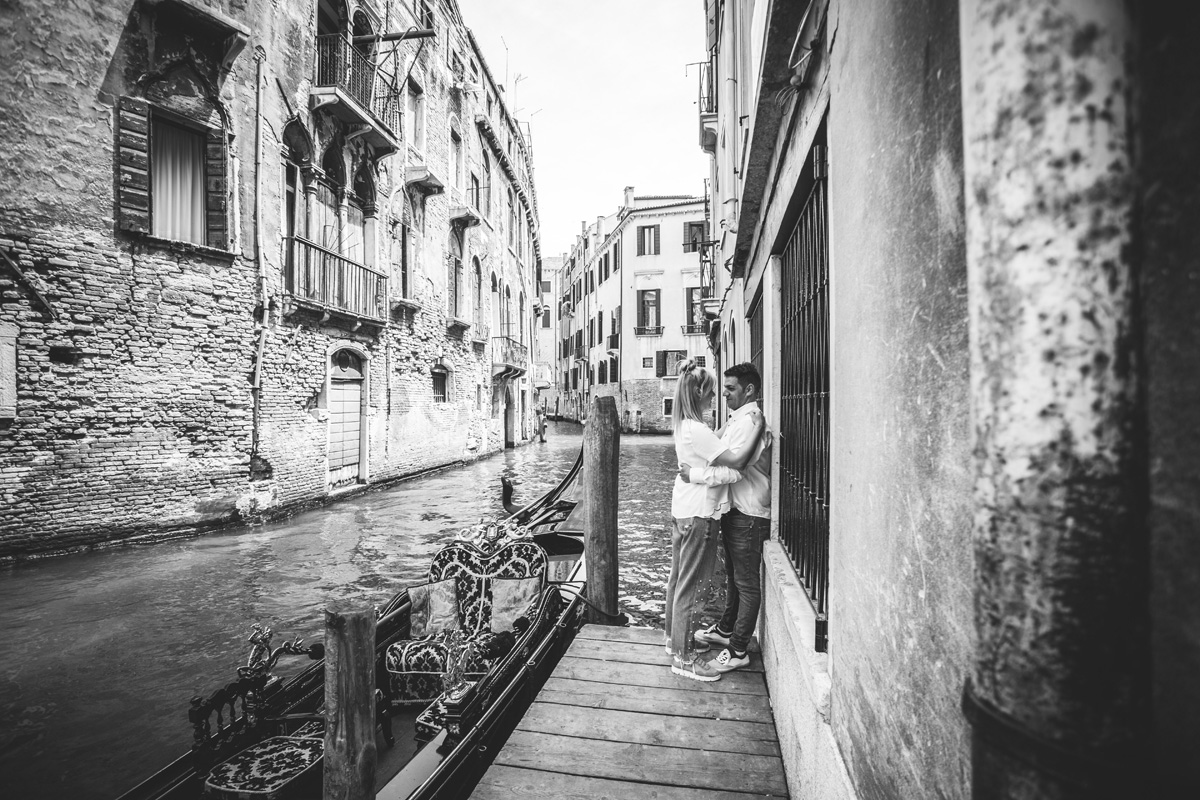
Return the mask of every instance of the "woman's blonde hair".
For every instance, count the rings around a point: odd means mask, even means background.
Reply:
[[[673,429],[677,434],[685,418],[704,423],[704,413],[709,409],[702,407],[702,403],[710,394],[715,392],[716,380],[715,375],[689,358],[678,363],[678,379],[673,403],[672,418]]]

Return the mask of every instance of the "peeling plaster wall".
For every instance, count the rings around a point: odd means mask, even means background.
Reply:
[[[972,651],[971,440],[957,3],[941,0],[924,5],[846,1],[831,4],[827,39],[831,48],[828,126],[832,313],[832,469],[829,642],[833,732],[859,798],[967,798],[970,790],[969,732],[958,706]]]

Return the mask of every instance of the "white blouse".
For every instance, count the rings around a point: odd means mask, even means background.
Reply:
[[[676,474],[672,497],[672,516],[678,519],[697,517],[718,518],[729,509],[729,487],[725,485],[710,487],[702,483],[687,483]],[[678,463],[694,467],[707,466],[717,457],[728,448],[720,438],[702,422],[691,420],[684,420],[675,436],[675,447]]]

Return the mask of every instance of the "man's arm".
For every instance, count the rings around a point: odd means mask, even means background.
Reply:
[[[728,448],[710,462],[710,467],[721,466],[743,471],[753,459],[765,423],[761,413],[752,413],[729,428],[727,443]]]

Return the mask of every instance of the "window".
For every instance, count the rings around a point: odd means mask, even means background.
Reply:
[[[449,167],[451,174],[451,185],[457,190],[461,191],[462,187],[463,161],[463,149],[461,137],[453,128],[450,133],[451,157]]]
[[[417,17],[418,27],[431,30],[434,26],[434,13],[430,0],[416,0],[415,6],[415,10]]]
[[[548,307],[544,307],[541,316],[542,323],[541,327],[548,330],[551,326],[551,315]]]
[[[656,289],[638,291],[638,309],[637,334],[642,335],[654,335],[661,334],[660,315],[660,305],[659,301],[661,290]]]
[[[512,190],[510,187],[507,191],[508,240],[508,244],[510,248],[514,246],[515,242],[516,226],[516,216]]]
[[[470,193],[469,201],[472,207],[478,211],[480,208],[480,180],[476,174],[471,173],[470,180],[469,195]]]
[[[449,402],[449,375],[448,370],[444,367],[439,365],[431,368],[433,398],[435,403],[445,403]]]
[[[486,150],[487,144],[481,143],[483,149],[481,150],[482,162],[482,178],[483,182],[482,191],[482,209],[485,217],[490,218],[492,213],[492,194],[491,190],[492,176],[491,162]]]
[[[619,271],[620,267],[620,259],[623,242],[623,234],[619,239],[617,244],[614,246],[612,254],[613,258],[613,262],[612,271],[615,272]]]
[[[695,364],[700,367],[706,367],[706,356],[698,355],[694,357]]]
[[[406,99],[406,113],[404,119],[404,132],[406,140],[415,150],[423,152],[425,143],[424,138],[425,121],[424,116],[424,94],[421,88],[413,82],[409,81]]]
[[[151,193],[152,205],[151,220],[153,235],[163,238],[200,244],[205,244],[204,214],[205,192],[204,136],[196,131],[155,117],[153,121],[151,141]]]
[[[610,357],[609,366],[609,382],[615,382],[619,381],[618,357]]]
[[[608,382],[607,369],[607,361],[601,361],[598,366],[598,384],[605,384]]]
[[[619,306],[612,312],[611,319],[611,334],[616,335],[620,333],[621,306]]]
[[[706,223],[703,221],[690,221],[684,223],[683,236],[683,252],[696,252],[701,249],[700,244],[707,239],[706,230]]]
[[[642,367],[645,369],[654,369],[654,357],[644,357],[642,360]]]
[[[117,217],[120,230],[228,250],[227,220],[226,147],[224,131],[191,122],[164,109],[153,108],[142,98],[121,97],[118,108],[117,169]]]
[[[655,361],[656,377],[675,377],[678,373],[678,363],[687,359],[688,355],[686,350],[661,350],[656,352]]]
[[[638,226],[637,230],[638,244],[637,255],[657,255],[660,251],[660,225],[652,225],[650,226]]]
[[[669,419],[672,415],[673,409],[673,398],[665,397],[662,400],[662,416]]]
[[[484,307],[482,289],[482,267],[479,257],[473,257],[472,261],[473,267],[474,297],[474,314],[475,336],[481,338],[485,337],[483,322],[483,315]]]
[[[450,236],[447,279],[448,312],[451,317],[457,319],[462,319],[464,315],[463,303],[463,264],[462,260],[463,250],[462,241],[458,233],[452,232]]]

